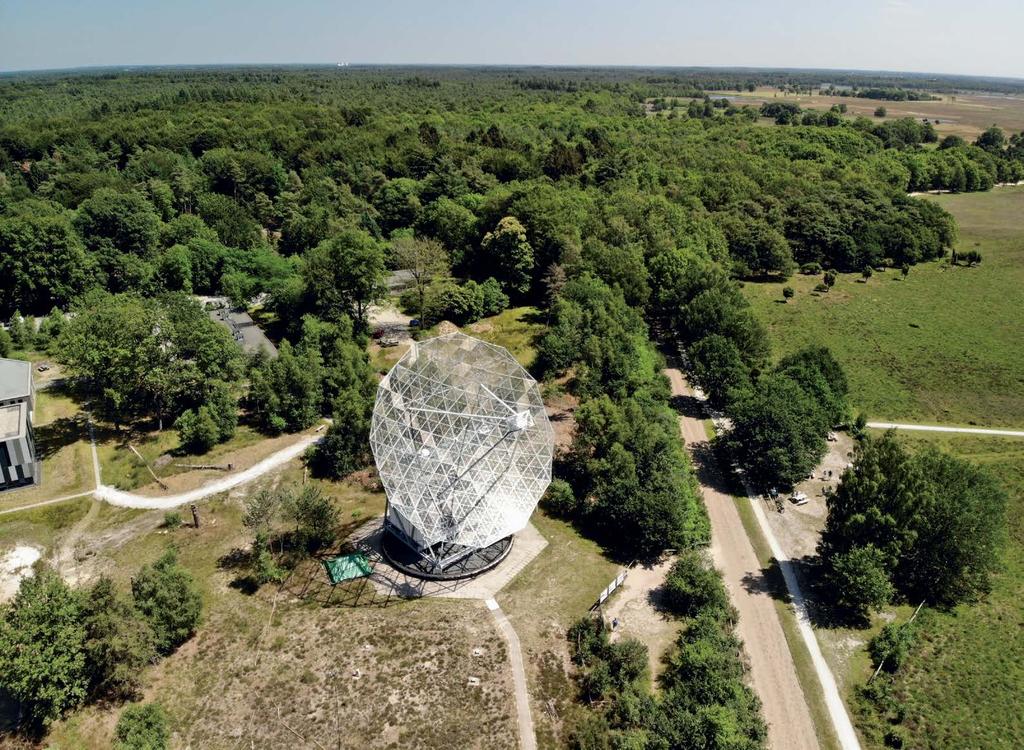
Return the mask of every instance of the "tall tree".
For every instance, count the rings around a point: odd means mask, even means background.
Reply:
[[[450,270],[450,264],[448,255],[444,247],[434,239],[403,236],[392,242],[392,252],[396,268],[407,271],[411,274],[418,299],[417,315],[422,316],[427,287],[436,279],[448,277]]]
[[[47,725],[79,705],[86,697],[89,682],[86,668],[85,631],[83,626],[79,599],[53,570],[45,569],[35,575],[24,579],[13,601],[0,612],[0,687],[21,703],[29,720],[36,725]]]
[[[506,216],[499,221],[495,229],[484,236],[481,245],[482,259],[484,275],[494,275],[511,296],[521,297],[529,291],[534,265],[533,249],[527,239],[526,230],[522,223],[514,216]]]
[[[352,314],[360,327],[365,329],[367,308],[384,297],[387,291],[385,257],[380,244],[366,232],[347,228],[337,236],[320,244],[306,254],[303,269],[306,291],[317,314],[327,320],[336,320],[342,315]]]

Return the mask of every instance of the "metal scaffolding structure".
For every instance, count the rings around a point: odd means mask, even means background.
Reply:
[[[471,575],[498,562],[510,546],[510,536],[524,527],[551,479],[554,438],[537,383],[505,349],[458,332],[415,343],[379,384],[369,440],[388,499],[386,529],[416,557],[414,565],[406,557],[403,566],[429,578]]]

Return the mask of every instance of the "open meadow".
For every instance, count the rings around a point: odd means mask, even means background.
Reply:
[[[825,295],[812,291],[821,277],[798,275],[783,283],[747,283],[744,292],[769,330],[775,354],[779,357],[811,344],[828,345],[845,368],[850,382],[853,408],[865,411],[870,419],[1001,427],[1024,427],[1024,326],[1021,317],[1024,283],[1024,186],[981,193],[928,196],[955,215],[961,230],[957,250],[978,250],[984,258],[978,267],[950,266],[947,260],[915,265],[904,280],[896,269],[875,274],[863,284],[859,274],[840,274],[836,285]],[[795,298],[783,304],[782,287],[793,287]]]
[[[759,87],[755,92],[711,92],[715,96],[724,96],[738,106],[748,105],[758,107],[767,102],[793,102],[806,109],[826,110],[837,104],[846,104],[848,117],[864,116],[874,118],[874,112],[880,105],[886,109],[887,118],[910,117],[932,121],[940,135],[956,134],[971,141],[994,123],[1008,132],[1024,132],[1024,97],[989,94],[940,94],[940,101],[883,101],[865,98],[783,93],[773,88]]]
[[[921,742],[914,747],[947,748],[1018,748],[1024,745],[1024,717],[1020,710],[1020,698],[1024,693],[1024,577],[1024,439],[944,435],[900,435],[912,448],[931,444],[986,467],[998,477],[1008,494],[1008,540],[1001,570],[994,578],[992,592],[978,603],[961,605],[949,611],[925,610],[919,620],[918,641],[896,675],[892,691],[895,703],[906,714],[903,723],[907,735]],[[880,745],[891,713],[885,714],[863,699],[854,703],[859,725],[873,745]],[[871,670],[866,657],[859,664],[861,682],[867,680]]]
[[[955,215],[960,228],[959,250],[976,249],[984,256],[980,267],[950,267],[946,260],[915,266],[905,280],[891,270],[859,283],[859,275],[842,275],[827,295],[811,292],[819,277],[797,276],[784,284],[747,284],[744,290],[769,328],[776,355],[781,356],[810,344],[827,344],[845,366],[851,384],[853,408],[865,410],[870,417],[912,422],[1014,427],[1024,426],[1024,330],[1020,324],[1021,290],[1024,279],[1024,188],[999,188],[988,193],[929,196]],[[893,683],[891,703],[885,712],[858,695],[873,670],[863,645],[892,616],[905,621],[913,607],[893,607],[875,618],[867,630],[828,628],[818,634],[868,747],[881,747],[895,715],[902,715],[904,736],[914,739],[914,748],[1011,748],[1024,743],[1024,726],[1015,707],[1024,691],[1024,644],[1019,636],[1024,623],[1024,526],[1024,440],[920,433],[899,435],[915,448],[929,443],[990,468],[1009,495],[1009,535],[1002,571],[996,576],[991,594],[977,604],[963,604],[950,611],[925,610],[920,618],[919,640]],[[797,290],[793,301],[781,303],[781,287],[788,285]]]

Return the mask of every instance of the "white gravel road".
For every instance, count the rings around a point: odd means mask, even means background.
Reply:
[[[320,435],[311,435],[303,438],[296,443],[275,453],[245,470],[231,474],[190,491],[174,495],[159,497],[149,497],[127,492],[102,484],[94,492],[96,497],[116,506],[145,509],[168,509],[195,502],[219,493],[224,492],[249,482],[301,455],[308,448],[320,439]]]

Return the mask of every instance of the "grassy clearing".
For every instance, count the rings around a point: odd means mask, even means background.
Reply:
[[[464,333],[504,347],[509,350],[524,367],[530,369],[536,357],[536,343],[538,338],[545,330],[544,323],[536,307],[526,306],[510,308],[495,316],[485,318],[460,328]],[[375,342],[369,346],[370,362],[375,370],[382,375],[387,373],[408,349],[408,342],[395,346],[382,348]],[[438,335],[438,325],[422,331],[422,338],[429,338]]]
[[[825,110],[837,104],[846,104],[848,112],[847,117],[866,116],[878,123],[885,120],[873,117],[877,106],[886,107],[887,119],[910,117],[920,120],[926,118],[934,122],[939,135],[957,134],[971,141],[995,122],[1009,133],[1024,130],[1024,98],[1017,96],[983,96],[968,94],[942,95],[939,101],[882,101],[863,98],[812,95],[783,94],[770,87],[760,87],[754,92],[720,92],[738,106],[749,105],[758,107],[765,102],[794,102],[805,108]],[[682,100],[684,108],[689,100]]]
[[[1019,221],[1024,212],[1024,188],[999,188],[991,192],[930,197],[955,215],[960,226],[959,250],[978,249],[984,257],[979,268],[950,267],[944,261],[915,266],[904,281],[898,272],[877,273],[866,283],[858,283],[859,275],[841,275],[831,293],[817,296],[811,291],[821,278],[798,275],[784,283],[747,284],[744,290],[762,320],[767,323],[775,352],[781,356],[811,344],[827,344],[846,368],[850,381],[854,408],[866,411],[871,418],[1002,427],[1024,426],[1024,328],[1021,324],[1021,290],[1024,286],[1024,232]],[[797,294],[788,304],[781,304],[781,289],[789,284]]]
[[[60,533],[72,526],[84,517],[93,501],[88,496],[59,504],[8,514],[0,518],[0,551],[18,544],[33,544],[48,549]]]
[[[104,438],[98,439],[98,449],[103,483],[124,490],[131,490],[152,483],[152,476],[135,454],[127,447],[129,443],[134,446],[161,478],[167,478],[190,470],[175,464],[211,464],[218,465],[231,462],[234,453],[268,440],[266,436],[246,425],[239,425],[234,436],[229,440],[213,447],[208,453],[201,455],[192,455],[181,452],[177,433],[169,428],[159,431],[117,434],[110,430],[103,431]],[[157,464],[163,455],[168,457]]]
[[[818,279],[799,276],[787,283],[798,291],[792,303],[780,304],[782,284],[748,284],[745,290],[769,328],[779,356],[809,344],[828,344],[848,369],[855,408],[865,409],[872,417],[925,422],[1016,426],[1024,423],[1024,332],[1020,325],[1020,290],[1024,277],[1024,234],[1018,221],[1024,210],[1024,188],[1004,188],[985,193],[932,197],[956,216],[962,231],[958,249],[979,249],[984,259],[980,268],[966,269],[935,262],[913,268],[906,281],[893,281],[899,274],[877,273],[866,283],[856,283],[856,276],[843,276],[831,293],[817,297],[809,292]],[[894,695],[905,712],[902,729],[914,748],[1006,748],[1024,745],[1024,726],[1018,699],[1024,692],[1024,611],[1020,604],[1024,594],[1024,440],[918,433],[900,437],[914,445],[929,442],[990,467],[1010,491],[1010,537],[1005,556],[1005,569],[996,579],[993,593],[981,603],[923,615],[921,642],[894,681]],[[907,620],[913,606],[901,605],[876,616],[867,630],[818,629],[819,641],[868,747],[881,747],[890,724],[858,696],[857,689],[872,672],[864,645],[888,619]]]
[[[521,365],[528,369],[533,365],[536,357],[536,342],[546,329],[543,320],[536,307],[517,307],[508,309],[498,315],[483,319],[475,323],[467,325],[464,330],[468,334],[503,347],[509,350]]]
[[[222,748],[253,745],[259,747],[316,747],[367,748],[515,747],[515,728],[510,676],[504,642],[479,602],[421,600],[368,608],[326,607],[293,595],[291,587],[280,597],[273,585],[249,596],[232,583],[240,573],[231,567],[232,552],[249,547],[249,537],[241,525],[241,497],[213,497],[201,506],[201,529],[150,530],[96,554],[97,558],[111,558],[113,565],[95,564],[109,570],[120,585],[127,588],[131,575],[173,543],[199,583],[204,597],[204,621],[195,638],[146,674],[146,699],[161,701],[170,714],[174,746]],[[47,739],[53,747],[109,748],[119,706],[94,706],[57,725]],[[356,483],[323,482],[346,518],[356,521],[383,509],[383,496]],[[85,534],[97,533],[131,522],[139,512],[103,508]],[[262,485],[300,483],[302,467],[290,466],[280,475],[266,478]],[[480,685],[469,685],[469,676],[480,677]]]
[[[513,624],[522,644],[538,742],[540,748],[558,748],[564,746],[566,738],[564,727],[569,726],[587,709],[575,702],[576,689],[570,675],[569,653],[566,632],[571,623],[586,614],[602,590],[616,574],[618,566],[606,559],[597,544],[580,536],[570,524],[548,517],[538,510],[531,520],[549,542],[544,551],[498,594],[497,600]]]
[[[990,468],[1001,479],[1009,494],[1009,540],[1004,558],[1005,569],[995,578],[993,592],[977,605],[962,605],[949,612],[926,611],[922,618],[919,643],[895,678],[895,695],[907,712],[903,725],[914,746],[934,748],[1016,748],[1024,746],[1024,717],[1019,708],[1024,689],[1024,609],[1021,604],[1024,599],[1024,440],[967,436],[901,436],[907,443],[917,446],[931,443]],[[858,722],[876,744],[887,727],[869,705],[859,705]]]

